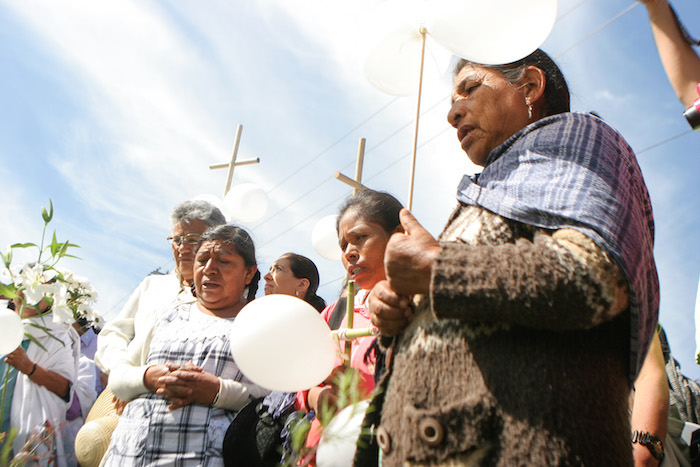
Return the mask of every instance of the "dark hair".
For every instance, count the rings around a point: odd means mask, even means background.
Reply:
[[[171,221],[173,226],[179,223],[189,224],[192,220],[200,220],[205,223],[208,227],[213,227],[226,224],[226,219],[222,212],[216,207],[210,203],[202,200],[195,200],[191,201],[185,201],[178,204],[174,209],[171,215]]]
[[[347,198],[340,207],[338,218],[336,222],[336,232],[338,229],[340,220],[347,211],[352,210],[360,217],[366,221],[378,224],[384,229],[387,234],[393,233],[400,224],[399,213],[403,207],[401,203],[393,196],[389,193],[371,190],[372,189],[362,189],[353,197]]]
[[[465,66],[479,67],[498,71],[507,80],[513,84],[517,84],[522,78],[526,67],[531,65],[540,69],[545,77],[545,88],[544,95],[545,101],[544,116],[549,116],[570,111],[570,95],[567,83],[561,71],[554,61],[540,48],[524,58],[508,64],[496,65],[487,65],[469,61],[461,58],[454,68],[455,77]]]
[[[298,254],[289,252],[284,254],[279,259],[289,259],[291,271],[295,278],[299,279],[306,278],[309,282],[309,286],[306,292],[304,299],[316,309],[320,312],[326,307],[326,302],[316,294],[319,284],[320,279],[318,270],[313,261],[306,257]]]
[[[240,227],[229,224],[227,225],[220,225],[206,231],[201,237],[195,249],[195,256],[203,243],[207,241],[219,241],[233,247],[236,251],[244,260],[246,267],[257,266],[254,243],[247,231]],[[246,301],[249,302],[254,299],[258,288],[258,284],[261,276],[258,269],[247,287]]]

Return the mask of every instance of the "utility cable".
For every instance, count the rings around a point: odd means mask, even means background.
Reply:
[[[556,20],[556,22],[558,22],[564,18],[577,9],[588,1],[589,0],[583,0],[559,16]]]
[[[650,150],[674,140],[693,132],[695,130],[689,129],[680,133],[658,142],[651,145],[639,151],[636,151],[636,154],[639,155]]]
[[[301,172],[303,170],[309,165],[318,159],[323,155],[329,151],[347,137],[360,128],[391,105],[398,101],[399,97],[395,97],[368,117],[351,129],[330,145],[324,149],[310,160],[304,164],[300,164],[299,168],[291,173],[281,181],[276,184],[269,192],[270,193],[276,190],[294,176]]]
[[[635,1],[612,18],[601,25],[585,36],[581,39],[558,54],[555,58],[559,58],[581,44],[624,15],[630,11],[640,3]]]
[[[323,181],[296,198],[285,206],[281,208],[276,212],[267,217],[262,221],[254,226],[258,228],[265,224],[277,216],[285,212],[289,208],[330,180],[331,179],[324,179]],[[413,122],[409,121],[384,138],[378,143],[370,148],[366,152],[366,156],[402,131],[411,126]],[[439,105],[445,101],[443,97],[436,102],[421,113],[422,116],[427,114]],[[345,170],[351,167],[353,163],[352,162],[341,168],[341,170]],[[329,148],[337,144],[339,141],[335,142]],[[318,155],[314,160],[318,158]]]

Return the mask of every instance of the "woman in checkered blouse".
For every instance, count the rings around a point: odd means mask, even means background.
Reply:
[[[107,466],[167,464],[172,465],[223,465],[221,454],[223,437],[236,412],[250,400],[266,395],[268,391],[253,384],[242,375],[231,355],[228,336],[234,318],[247,302],[254,298],[260,276],[256,266],[254,245],[248,233],[239,227],[224,224],[206,232],[197,246],[194,268],[196,299],[177,303],[148,334],[146,365],[168,368],[168,374],[157,379],[156,393],[146,393],[129,402],[112,437],[106,460]],[[118,386],[119,382],[110,380],[110,384]]]

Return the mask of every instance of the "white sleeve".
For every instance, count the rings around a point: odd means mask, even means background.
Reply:
[[[97,348],[94,358],[95,363],[102,372],[109,374],[111,370],[117,363],[125,358],[126,350],[128,345],[134,337],[134,319],[139,307],[139,303],[141,296],[147,285],[146,279],[134,291],[127,302],[121,310],[118,316],[107,324],[105,326],[98,335]]]
[[[108,382],[108,386],[113,393],[120,399],[124,401],[130,401],[138,396],[149,392],[144,383],[144,378],[145,372],[148,367],[146,363],[152,339],[157,323],[154,321],[146,333],[141,332],[122,353],[122,358],[113,365]]]
[[[172,273],[165,275],[152,275],[145,278],[129,299],[116,318],[108,323],[98,335],[97,349],[94,360],[97,366],[104,372],[109,374],[113,368],[122,362],[130,359],[132,341],[139,337],[140,333],[145,334],[151,327],[161,312],[169,307],[178,297],[181,289],[178,277]],[[189,293],[184,293],[185,298]]]
[[[237,411],[243,408],[251,400],[268,395],[271,391],[263,388],[252,383],[244,383],[229,379],[220,378],[221,387],[218,400],[214,407]]]
[[[138,396],[149,392],[144,383],[144,375],[148,365],[136,366],[131,366],[125,363],[121,363],[114,367],[110,375],[108,387],[113,392],[115,396],[124,401],[128,401],[132,400]]]

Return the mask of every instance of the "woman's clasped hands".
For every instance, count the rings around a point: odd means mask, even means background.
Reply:
[[[220,389],[219,377],[204,371],[190,361],[184,365],[179,365],[170,362],[163,364],[149,366],[144,376],[144,382],[149,390],[170,400],[169,410],[174,410],[195,403],[208,405],[213,403]]]
[[[440,250],[438,242],[415,218],[408,209],[402,209],[399,215],[403,232],[397,232],[392,235],[386,247],[384,261],[387,279],[377,283],[367,300],[372,322],[379,330],[382,336],[397,336],[408,324],[413,316],[412,303],[413,295],[429,293],[432,269]]]

